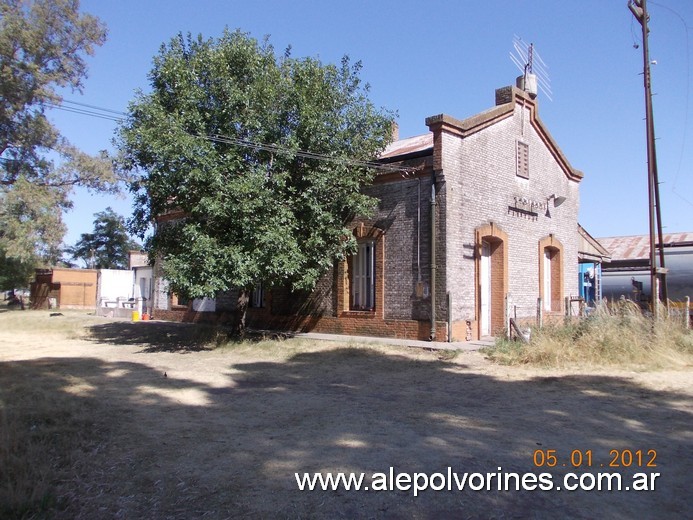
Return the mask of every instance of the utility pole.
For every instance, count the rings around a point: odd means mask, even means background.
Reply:
[[[645,93],[648,175],[649,222],[650,238],[650,268],[652,303],[652,310],[654,318],[658,318],[658,308],[659,294],[656,290],[658,285],[656,281],[659,275],[661,279],[661,290],[664,301],[668,301],[665,263],[664,258],[659,189],[655,142],[653,115],[648,37],[649,31],[648,25],[649,17],[647,10],[647,0],[630,0],[627,7],[642,26],[643,54],[644,68],[643,72]],[[660,268],[657,267],[655,234],[655,227],[657,228],[660,253]]]

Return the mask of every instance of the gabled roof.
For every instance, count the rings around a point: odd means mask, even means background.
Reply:
[[[431,154],[434,146],[434,132],[442,130],[462,137],[466,137],[482,130],[498,122],[513,116],[516,104],[530,109],[530,122],[536,131],[569,179],[580,182],[584,175],[581,171],[573,168],[537,114],[537,108],[536,101],[525,92],[515,87],[504,87],[496,91],[496,106],[463,120],[459,120],[446,114],[440,114],[426,118],[426,125],[431,128],[432,132],[395,141],[386,147],[378,159],[385,162],[405,159],[410,157]]]
[[[581,171],[573,168],[559,147],[538,115],[536,101],[529,96],[529,94],[515,87],[504,87],[496,91],[496,106],[490,109],[461,121],[445,114],[441,114],[427,118],[426,123],[432,131],[441,130],[464,137],[471,135],[512,116],[516,105],[529,108],[530,112],[530,122],[537,133],[544,142],[569,179],[579,182],[585,176]]]
[[[471,135],[497,122],[512,116],[514,111],[514,104],[508,103],[494,107],[463,120],[460,120],[446,114],[439,114],[426,118],[426,123],[429,127],[440,125],[446,125],[449,132],[465,137]]]
[[[598,241],[607,249],[611,252],[612,257],[612,261],[627,260],[644,260],[649,259],[650,253],[650,239],[649,235],[639,235],[635,236],[623,236],[599,238]],[[693,232],[683,232],[681,233],[671,233],[663,234],[663,247],[680,247],[693,245]]]

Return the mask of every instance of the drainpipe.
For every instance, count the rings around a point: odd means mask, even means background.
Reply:
[[[431,253],[430,257],[431,271],[431,287],[430,291],[431,301],[431,327],[429,341],[435,341],[436,337],[436,273],[437,269],[436,262],[436,189],[436,173],[433,169],[431,179],[431,199],[430,203],[431,219]]]
[[[418,189],[417,198],[417,291],[421,289],[422,282],[421,265],[421,177],[417,177],[417,191]],[[420,293],[416,295],[420,297]]]
[[[452,295],[448,290],[447,295],[447,342],[452,342]]]

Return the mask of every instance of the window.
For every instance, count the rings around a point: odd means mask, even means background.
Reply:
[[[359,242],[357,254],[352,257],[352,284],[351,288],[352,302],[351,308],[354,310],[373,310],[375,307],[375,241]]]
[[[521,141],[517,141],[516,153],[517,167],[516,172],[517,176],[527,179],[529,179],[529,145]]]
[[[171,302],[172,306],[188,306],[188,304],[190,300],[189,299],[179,295],[175,293],[174,292],[171,296]]]
[[[255,308],[260,308],[264,307],[264,291],[262,283],[258,282],[252,292],[250,302],[250,307]]]

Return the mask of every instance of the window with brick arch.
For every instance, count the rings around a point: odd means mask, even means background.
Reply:
[[[351,310],[373,310],[375,307],[375,241],[359,241],[357,253],[352,258],[351,299]]]

